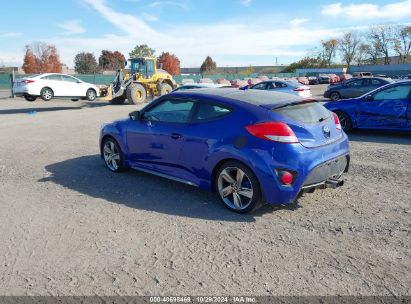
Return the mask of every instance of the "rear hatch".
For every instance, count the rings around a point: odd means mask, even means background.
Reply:
[[[312,101],[300,101],[302,102],[293,103],[274,108],[271,108],[277,119],[288,124],[289,126],[294,132],[300,143],[307,148],[313,148],[323,146],[331,143],[341,138],[342,136],[342,131],[337,128],[333,114],[319,103]]]

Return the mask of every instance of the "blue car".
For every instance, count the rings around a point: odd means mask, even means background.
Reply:
[[[101,155],[110,171],[118,172],[131,168],[155,174],[207,190],[216,192],[226,207],[235,212],[244,213],[254,210],[264,203],[287,205],[294,203],[298,196],[305,192],[311,192],[319,188],[336,188],[343,185],[342,175],[349,170],[349,142],[339,123],[338,117],[316,102],[305,100],[290,94],[254,90],[220,89],[192,90],[171,93],[155,100],[141,110],[130,113],[129,118],[111,123],[102,127],[100,138]]]
[[[352,129],[376,129],[406,131],[411,131],[411,81],[403,81],[389,84],[367,93],[357,98],[348,99],[331,102],[325,104],[326,108],[336,113],[339,118],[342,127],[345,132],[349,132]]]

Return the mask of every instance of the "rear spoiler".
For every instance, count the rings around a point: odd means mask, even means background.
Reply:
[[[303,98],[305,99],[291,100],[289,102],[279,103],[280,104],[263,105],[263,107],[271,110],[283,108],[289,106],[302,104],[307,103],[313,103],[320,102],[316,99],[312,98]]]

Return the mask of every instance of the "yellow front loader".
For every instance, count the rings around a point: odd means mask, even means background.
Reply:
[[[171,75],[162,69],[157,69],[156,63],[156,59],[151,57],[130,58],[129,62],[130,68],[124,69],[118,71],[113,82],[106,89],[102,89],[100,93],[100,100],[106,100],[113,104],[123,104],[127,98],[129,103],[140,104],[147,102],[149,99],[167,94],[178,86]]]

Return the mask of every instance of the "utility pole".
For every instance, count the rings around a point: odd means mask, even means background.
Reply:
[[[15,72],[13,67],[12,69],[12,73],[10,75],[11,86],[10,87],[11,93],[11,97],[14,98],[15,96],[13,89],[13,87],[15,79]]]

